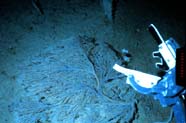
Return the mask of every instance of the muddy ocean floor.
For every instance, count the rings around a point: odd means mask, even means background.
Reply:
[[[157,1],[148,2],[148,0],[119,0],[115,15],[115,20],[112,22],[105,17],[101,2],[97,0],[40,0],[44,13],[43,15],[34,7],[31,0],[23,1],[9,0],[0,3],[0,123],[82,123],[122,123],[126,122],[139,123],[167,122],[172,110],[168,107],[164,108],[150,96],[139,94],[126,84],[126,77],[120,75],[112,69],[113,63],[122,63],[116,55],[111,47],[120,52],[123,48],[127,49],[132,56],[131,60],[128,65],[129,69],[134,69],[156,75],[158,71],[153,64],[158,61],[152,58],[152,52],[158,48],[156,43],[147,29],[148,25],[152,23],[157,27],[165,40],[172,36],[182,47],[185,42],[185,16],[184,9],[180,6],[181,4],[167,2],[167,5]],[[173,117],[171,123],[175,122]]]

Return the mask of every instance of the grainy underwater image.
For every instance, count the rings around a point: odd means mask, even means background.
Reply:
[[[147,29],[149,24],[155,23],[164,38],[174,37],[181,46],[184,46],[185,36],[185,15],[181,7],[177,10],[172,10],[173,2],[165,9],[163,5],[156,1],[149,2],[145,0],[64,0],[8,0],[0,1],[0,123],[153,123],[164,122],[175,123],[175,118],[172,116],[171,107],[162,107],[158,100],[154,100],[150,95],[143,95],[134,90],[130,85],[126,83],[127,77],[113,69],[113,65],[116,63],[128,68],[155,75],[158,75],[158,71],[154,66],[156,60],[152,58],[152,52],[157,50],[158,46]],[[122,52],[127,52],[126,58]],[[180,16],[176,13],[180,12]],[[180,4],[173,6],[180,6]]]

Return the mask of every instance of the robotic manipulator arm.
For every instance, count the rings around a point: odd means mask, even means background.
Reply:
[[[169,38],[168,40],[164,41],[162,37],[156,27],[152,24],[149,25],[149,30],[152,35],[157,42],[158,44],[158,51],[154,51],[151,55],[155,58],[159,58],[160,62],[155,64],[157,69],[158,68],[162,70],[166,73],[163,77],[156,76],[138,71],[125,68],[117,64],[115,64],[112,68],[119,72],[127,76],[127,80],[126,83],[131,85],[132,86],[134,90],[138,91],[139,93],[151,95],[155,98],[153,99],[159,100],[160,104],[164,107],[171,106],[177,123],[186,123],[186,105],[185,103],[186,99],[185,94],[186,96],[186,87],[182,85],[177,84],[176,80],[176,71],[178,71],[176,68],[176,64],[177,49],[181,49],[177,43],[173,38]],[[182,83],[184,83],[184,81],[182,78]],[[183,60],[183,56],[186,56],[184,54],[182,57]]]

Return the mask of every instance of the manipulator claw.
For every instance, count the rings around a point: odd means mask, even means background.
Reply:
[[[150,23],[149,30],[156,41],[157,41],[158,45],[158,51],[154,51],[152,54],[153,58],[159,58],[160,60],[160,62],[158,62],[155,64],[156,68],[166,71],[168,71],[173,68],[175,67],[176,63],[176,49],[180,47],[178,43],[172,38],[167,39],[169,40],[164,41],[164,40],[157,29],[153,24],[151,24]]]
[[[153,58],[159,58],[160,60],[160,62],[155,63],[156,68],[161,69],[167,71],[175,67],[176,61],[176,49],[180,47],[179,46],[177,42],[172,38],[169,38],[168,40],[164,42],[164,41],[160,44],[158,46],[158,51],[154,51],[152,54]]]

